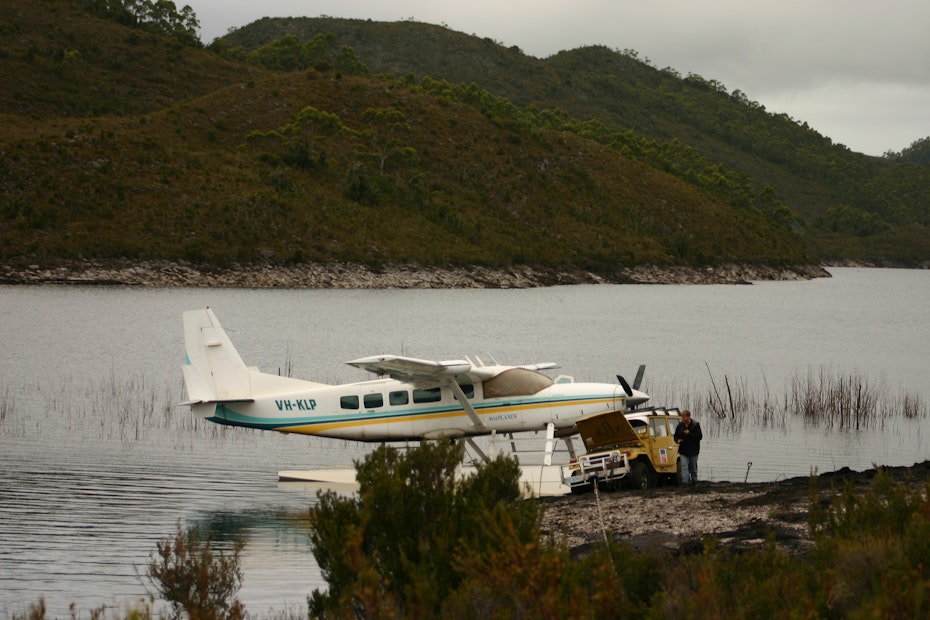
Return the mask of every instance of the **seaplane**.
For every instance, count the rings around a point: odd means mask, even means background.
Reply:
[[[346,362],[350,365],[377,375],[375,379],[336,385],[326,384],[262,372],[257,367],[247,367],[211,308],[183,312],[186,361],[182,368],[188,400],[180,405],[191,407],[193,413],[217,424],[366,442],[441,440],[464,441],[482,459],[488,458],[472,439],[481,436],[545,431],[546,435],[545,465],[550,465],[554,439],[565,439],[571,453],[570,437],[577,433],[576,421],[585,416],[612,410],[632,410],[650,398],[639,389],[645,367],[641,365],[632,386],[619,374],[617,384],[576,382],[565,374],[553,379],[541,371],[559,368],[550,362],[511,366],[468,359],[436,361],[397,355],[377,355]]]

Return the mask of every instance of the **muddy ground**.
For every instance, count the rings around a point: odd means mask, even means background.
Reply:
[[[644,552],[678,554],[700,552],[707,536],[717,540],[718,544],[740,549],[759,547],[772,535],[780,549],[789,554],[805,554],[813,543],[808,528],[811,481],[810,477],[797,477],[776,482],[762,483],[703,482],[689,487],[668,486],[644,490],[626,490],[540,498],[544,510],[542,527],[545,533],[563,537],[574,553],[579,554],[608,537],[625,542]],[[875,469],[858,472],[845,468],[817,476],[816,485],[818,500],[830,502],[831,494],[842,490],[848,480],[858,489],[866,490],[876,473]],[[883,468],[899,481],[909,480],[921,484],[930,479],[930,460],[910,467]]]

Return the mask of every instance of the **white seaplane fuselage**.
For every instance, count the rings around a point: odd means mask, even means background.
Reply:
[[[541,430],[551,421],[557,428],[570,427],[580,416],[622,408],[626,396],[620,386],[595,383],[555,383],[531,395],[488,398],[482,398],[482,383],[472,384],[466,393],[474,394],[471,402],[484,428],[472,424],[464,408],[447,387],[417,388],[408,383],[390,378],[333,386],[321,385],[293,391],[277,391],[268,395],[256,395],[253,402],[211,402],[193,405],[194,412],[216,423],[292,433],[299,433],[354,440],[377,441],[448,437],[488,434],[488,429],[499,433]]]
[[[569,431],[580,417],[605,411],[628,409],[648,399],[646,394],[613,383],[575,383],[570,377],[561,376],[553,380],[538,370],[556,367],[551,363],[514,366],[476,364],[468,360],[432,361],[392,355],[374,356],[347,363],[383,376],[374,380],[336,385],[325,384],[268,374],[245,366],[211,309],[184,312],[185,342],[187,362],[183,369],[189,399],[185,404],[191,406],[194,413],[219,424],[362,441],[389,441],[448,438],[552,429]]]

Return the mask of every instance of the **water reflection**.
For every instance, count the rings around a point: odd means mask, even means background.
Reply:
[[[305,612],[307,597],[313,589],[326,587],[311,550],[306,511],[296,512],[288,508],[270,511],[252,510],[241,512],[220,512],[204,515],[191,521],[191,525],[198,525],[213,536],[220,549],[229,550],[235,537],[242,537],[247,543],[242,557],[243,583],[238,595],[250,613],[262,615],[270,610],[296,610]]]

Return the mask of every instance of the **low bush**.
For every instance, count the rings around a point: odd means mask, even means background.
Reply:
[[[163,599],[171,603],[174,619],[180,619],[186,615],[189,620],[218,620],[222,619],[239,620],[245,617],[245,608],[235,596],[242,582],[240,556],[245,542],[241,539],[236,539],[231,550],[227,552],[215,548],[212,536],[203,534],[199,527],[194,526],[185,530],[179,525],[175,534],[158,542],[147,567],[145,575],[152,587],[151,596]]]

